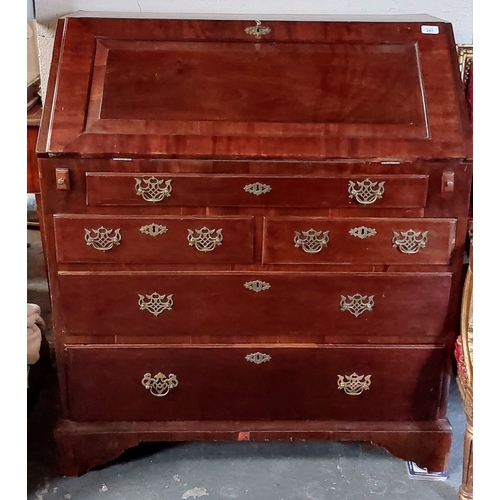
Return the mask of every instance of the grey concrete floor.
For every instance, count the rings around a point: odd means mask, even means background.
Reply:
[[[28,419],[27,440],[27,500],[34,500],[107,500],[187,500],[195,498],[218,500],[234,499],[247,500],[355,500],[375,499],[396,500],[456,500],[461,480],[465,418],[459,393],[455,381],[451,383],[448,417],[455,430],[446,481],[417,480],[409,478],[406,472],[406,462],[392,456],[383,449],[363,443],[300,442],[286,443],[218,442],[145,443],[127,451],[115,461],[78,477],[60,477],[54,474],[55,451],[52,433],[59,409],[57,393],[55,368],[52,357],[33,409]],[[47,325],[45,334],[51,343],[50,308],[39,230],[28,230],[28,302],[39,303]]]

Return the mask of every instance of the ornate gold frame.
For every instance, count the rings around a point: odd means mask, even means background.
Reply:
[[[468,79],[470,68],[473,58],[473,45],[463,44],[457,44],[457,52],[460,74],[463,82],[466,84]]]
[[[470,242],[469,247],[469,261],[462,294],[460,333],[456,342],[457,376],[458,387],[463,401],[463,406],[466,417],[466,427],[464,436],[462,482],[459,488],[458,500],[473,500],[473,494],[473,236],[471,227],[469,231]],[[473,58],[473,45],[457,45],[457,52],[460,74],[466,90]]]

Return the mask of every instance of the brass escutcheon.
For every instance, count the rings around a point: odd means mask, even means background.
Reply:
[[[270,185],[267,184],[263,184],[259,182],[257,182],[252,184],[248,184],[244,186],[244,191],[251,194],[258,196],[269,193],[272,189]]]
[[[363,239],[373,236],[377,234],[376,230],[373,228],[369,228],[365,226],[359,226],[361,227],[356,227],[349,230],[350,235],[358,238]]]
[[[255,292],[259,292],[267,290],[271,288],[271,286],[269,283],[259,280],[254,280],[256,281],[245,282],[244,287],[250,290]]]
[[[165,234],[168,230],[165,226],[160,224],[152,223],[153,224],[146,225],[141,227],[140,230],[141,233],[155,237],[162,234]]]
[[[256,364],[260,364],[271,360],[271,356],[267,354],[257,352],[255,353],[249,354],[244,358],[248,361]]]
[[[261,36],[264,36],[270,33],[271,29],[267,27],[261,25],[261,21],[260,20],[256,20],[256,26],[248,27],[245,29],[245,33],[255,36],[258,40]]]

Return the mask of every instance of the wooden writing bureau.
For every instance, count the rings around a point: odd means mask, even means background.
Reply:
[[[446,418],[447,396],[460,305],[462,264],[471,180],[470,134],[451,25],[429,17],[387,21],[245,21],[100,18],[80,14],[59,20],[38,146],[43,236],[48,265],[63,418],[56,429],[63,474],[80,474],[115,457],[142,441],[179,440],[364,440],[387,448],[391,453],[433,470],[445,469],[453,432]]]

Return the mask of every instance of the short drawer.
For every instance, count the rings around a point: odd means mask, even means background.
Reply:
[[[87,204],[93,206],[264,206],[291,207],[361,207],[384,208],[421,208],[426,206],[428,183],[428,175],[341,175],[337,176],[273,175],[200,174],[121,173],[88,172],[86,176],[87,188]]]
[[[305,342],[310,335],[367,337],[394,336],[401,338],[412,335],[433,340],[445,333],[451,281],[451,273],[299,273],[275,272],[245,273],[227,271],[223,272],[59,272],[60,304],[63,313],[63,329],[70,334],[134,336],[232,336],[241,338],[264,335],[274,339],[278,336],[302,336]]]
[[[439,347],[388,347],[384,346],[354,347],[341,346],[305,348],[301,347],[254,345],[243,347],[174,347],[133,345],[129,346],[67,346],[67,383],[70,419],[84,421],[235,420],[278,419],[283,420],[328,419],[364,421],[432,420],[436,418],[442,395],[443,380],[442,368],[445,364],[445,350]]]
[[[147,217],[139,216],[104,216],[54,215],[54,224],[57,261],[62,262],[152,263],[252,263],[254,256],[253,244],[254,232],[254,222],[251,216],[204,217],[160,216]]]
[[[456,225],[455,219],[401,218],[336,218],[266,217],[264,223],[263,263],[303,264],[449,264],[455,243]]]

